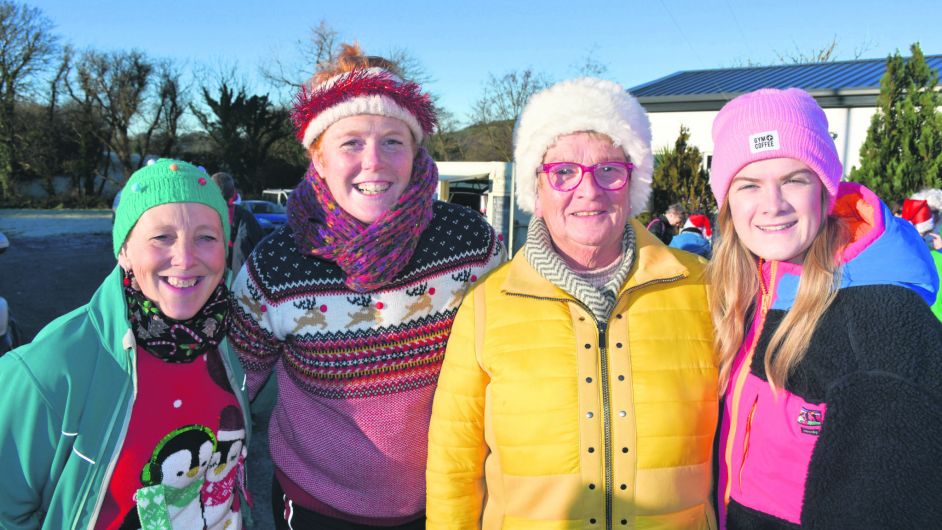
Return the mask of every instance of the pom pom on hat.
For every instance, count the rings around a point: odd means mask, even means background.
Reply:
[[[799,88],[783,89],[762,89],[741,95],[728,102],[720,111],[714,121],[712,131],[714,147],[710,175],[710,184],[718,205],[724,205],[732,179],[746,166],[753,162],[775,158],[793,158],[805,163],[817,174],[828,194],[828,211],[832,210],[843,170],[832,138],[828,130],[828,123],[824,112],[811,95]]]
[[[650,123],[640,103],[621,86],[613,82],[595,78],[579,78],[558,83],[531,96],[517,121],[514,132],[514,158],[516,165],[517,207],[532,214],[536,204],[538,172],[546,152],[560,136],[581,132],[594,132],[606,135],[625,152],[626,157],[634,166],[629,182],[631,215],[638,214],[646,208],[651,191],[653,168]]]
[[[133,173],[126,184],[116,211],[113,229],[113,248],[116,258],[133,227],[144,212],[156,206],[169,203],[184,202],[200,203],[212,207],[219,215],[226,242],[230,237],[230,227],[227,205],[217,185],[206,185],[205,173],[187,162],[169,159],[160,159],[155,161],[151,160],[143,167]]]

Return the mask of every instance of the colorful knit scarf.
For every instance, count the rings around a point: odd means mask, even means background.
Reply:
[[[230,305],[229,291],[223,283],[218,286],[198,313],[188,320],[178,321],[165,316],[153,301],[149,299],[138,289],[132,273],[127,271],[124,289],[128,310],[128,317],[138,345],[156,357],[166,362],[175,363],[186,363],[217,347],[225,337],[227,331]]]
[[[332,195],[324,179],[320,178],[312,163],[305,177],[292,193],[288,203],[288,224],[292,227],[295,243],[302,253],[314,255],[335,262],[346,274],[345,285],[357,292],[369,292],[389,284],[410,261],[422,233],[432,220],[434,191],[438,181],[438,172],[435,163],[424,148],[420,148],[414,160],[410,182],[394,206],[371,224],[362,223],[340,207]]]

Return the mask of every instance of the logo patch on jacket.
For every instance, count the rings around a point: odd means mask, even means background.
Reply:
[[[811,409],[802,406],[796,422],[801,426],[800,429],[803,433],[816,436],[820,434],[821,426],[824,418],[824,414],[821,410]]]

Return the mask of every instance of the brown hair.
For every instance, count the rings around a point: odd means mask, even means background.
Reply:
[[[837,257],[851,236],[842,218],[827,215],[828,195],[822,187],[822,225],[805,255],[796,296],[791,308],[771,338],[766,351],[764,366],[769,383],[773,389],[782,388],[793,369],[804,357],[812,334],[824,313],[835,298],[840,281],[840,264]],[[746,323],[746,313],[759,291],[761,281],[755,255],[748,250],[736,234],[727,199],[719,212],[719,241],[707,270],[711,283],[710,308],[715,329],[714,343],[720,359],[720,394],[724,392],[730,377],[733,362],[743,343]]]

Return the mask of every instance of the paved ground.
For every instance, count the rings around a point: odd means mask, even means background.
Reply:
[[[0,295],[7,299],[11,311],[26,339],[31,340],[40,329],[56,317],[86,303],[105,277],[112,271],[116,264],[112,249],[110,210],[20,210],[0,209],[0,230],[10,239],[10,248],[0,256]],[[255,432],[249,455],[249,480],[254,503],[255,529],[273,528],[271,517],[270,485],[273,471],[268,456],[267,433],[267,412],[271,406],[270,393],[258,398],[253,407],[261,413],[255,416]]]

